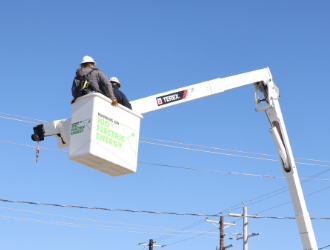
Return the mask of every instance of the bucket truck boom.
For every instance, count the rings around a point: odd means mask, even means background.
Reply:
[[[283,173],[286,178],[294,209],[297,224],[304,250],[316,250],[318,249],[314,233],[309,214],[307,210],[302,190],[285,125],[279,103],[279,90],[275,85],[269,68],[262,69],[224,78],[220,78],[196,84],[136,100],[131,102],[133,109],[133,114],[142,118],[139,114],[143,114],[170,106],[220,93],[235,88],[250,84],[254,84],[254,94],[256,110],[258,112],[263,111],[265,114],[270,125],[270,133],[274,141],[278,154]],[[70,118],[63,120],[50,122],[41,124],[34,127],[34,134],[31,138],[37,141],[43,140],[45,136],[53,135],[58,138],[58,144],[59,148],[70,147],[72,132],[70,134],[69,130],[74,122]],[[80,163],[89,166],[87,161],[80,161]],[[263,95],[261,100],[259,93]],[[87,97],[79,97],[77,101],[81,98]],[[263,106],[259,105],[264,102]],[[136,135],[138,139],[138,132]]]

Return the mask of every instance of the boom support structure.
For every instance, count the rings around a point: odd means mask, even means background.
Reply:
[[[295,214],[297,224],[304,250],[318,250],[312,225],[303,194],[299,178],[281,110],[279,102],[279,91],[274,82],[269,68],[262,69],[228,77],[211,80],[155,95],[140,99],[131,102],[134,112],[142,114],[201,98],[220,93],[235,88],[250,84],[254,84],[254,93],[256,109],[257,112],[263,111],[265,114],[270,125],[270,133],[274,141],[278,154],[283,173],[286,178]],[[41,124],[34,127],[35,134],[31,136],[33,140],[43,140],[45,136],[54,135],[58,140],[58,147],[63,148],[68,147],[70,142],[70,132],[71,118],[54,121]],[[263,96],[262,100],[259,96],[260,92]],[[265,105],[260,106],[261,102]]]
[[[298,174],[285,125],[279,102],[279,91],[274,82],[269,68],[262,69],[237,75],[224,78],[220,78],[196,84],[170,91],[140,99],[131,102],[134,110],[142,114],[196,99],[219,93],[228,90],[250,84],[254,84],[254,93],[256,109],[257,112],[264,111],[267,118],[270,124],[270,133],[276,146],[283,173],[286,178],[295,214],[297,224],[304,250],[318,250],[312,225],[303,194]],[[261,100],[258,93],[262,93],[263,97]],[[261,103],[266,105],[260,106]]]

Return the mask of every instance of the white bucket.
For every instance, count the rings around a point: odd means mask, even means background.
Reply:
[[[112,176],[117,176],[136,172],[137,166],[137,161],[140,125],[140,120],[144,117],[121,105],[113,107],[110,99],[103,95],[98,93],[93,93],[81,97],[76,100],[72,106],[72,111],[70,131],[69,159],[77,162]]]

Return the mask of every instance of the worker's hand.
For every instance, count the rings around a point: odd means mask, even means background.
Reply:
[[[111,106],[112,105],[113,106],[117,106],[118,104],[118,102],[116,98],[115,98],[113,99],[112,100]]]

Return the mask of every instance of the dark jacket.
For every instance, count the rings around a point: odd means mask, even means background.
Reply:
[[[99,69],[95,69],[91,74],[90,79],[89,77],[90,85],[88,90],[98,92],[112,99],[116,98],[115,97],[113,90],[106,75],[100,70]],[[80,76],[87,75],[92,69],[89,67],[85,67],[87,68],[83,68],[80,72],[79,71],[73,81],[72,90],[72,95],[75,99],[76,98],[83,95],[81,91],[81,85]]]
[[[112,84],[113,90],[114,93],[119,104],[120,104],[130,109],[132,109],[131,105],[128,100],[125,94],[119,90],[119,89],[118,85],[116,85]]]

